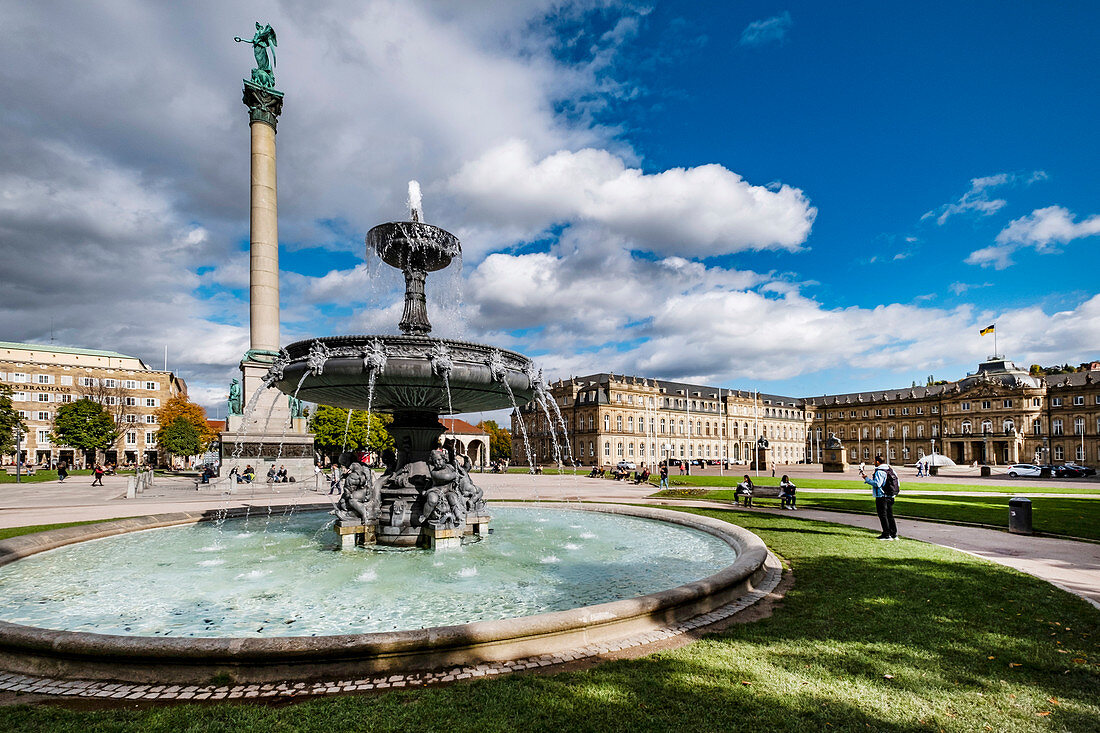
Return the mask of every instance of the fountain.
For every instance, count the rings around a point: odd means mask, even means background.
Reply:
[[[432,337],[425,296],[426,275],[444,268],[462,251],[458,239],[449,232],[421,221],[418,183],[410,182],[411,221],[378,224],[365,237],[369,251],[405,275],[405,300],[399,335],[335,336],[302,341],[286,346],[264,380],[294,398],[344,408],[393,413],[393,421],[389,428],[396,447],[382,456],[386,471],[377,477],[345,456],[344,490],[336,508],[336,529],[347,547],[373,543],[395,546],[447,547],[460,543],[463,536],[487,534],[489,519],[482,493],[470,476],[471,462],[452,445],[439,444],[445,428],[439,421],[440,413],[481,411],[513,407],[534,398],[536,387],[531,362],[523,355],[485,345]]]

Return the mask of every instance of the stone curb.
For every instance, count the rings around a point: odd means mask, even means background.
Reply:
[[[647,645],[676,637],[727,619],[754,604],[775,590],[782,577],[782,565],[770,552],[764,564],[765,573],[759,585],[735,600],[715,610],[680,623],[614,641],[560,650],[554,653],[495,662],[442,668],[419,672],[366,677],[358,679],[337,679],[306,682],[281,681],[261,684],[200,685],[134,684],[92,680],[67,680],[13,673],[0,673],[0,691],[70,697],[173,701],[227,700],[232,699],[313,697],[317,696],[435,685],[537,669],[542,669]]]
[[[758,537],[745,529],[708,517],[656,508],[606,504],[584,504],[565,508],[635,516],[680,524],[720,537],[739,553],[734,563],[709,577],[660,592],[613,602],[538,615],[408,631],[316,637],[238,638],[147,638],[51,630],[0,622],[0,668],[29,675],[195,684],[224,673],[239,681],[261,683],[281,680],[407,672],[413,670],[551,656],[559,650],[608,642],[675,625],[724,606],[753,588],[766,574],[767,548]],[[23,536],[0,543],[0,564],[70,543],[119,533],[240,516],[249,513],[249,508],[228,511],[179,513],[135,518]]]

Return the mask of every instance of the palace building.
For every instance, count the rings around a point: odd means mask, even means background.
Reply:
[[[557,446],[564,459],[587,465],[614,465],[622,460],[651,465],[663,459],[715,462],[750,463],[757,452],[762,460],[793,463],[805,458],[807,422],[801,399],[678,382],[602,373],[555,382],[547,388],[555,403],[544,409],[535,402],[525,406],[512,416],[512,459],[515,464],[554,463]],[[568,446],[560,445],[562,422],[568,429]],[[768,448],[757,447],[760,439],[765,439]],[[527,441],[519,427],[521,418]],[[551,430],[547,410],[555,428]]]
[[[12,390],[13,406],[28,427],[20,447],[23,462],[47,465],[63,460],[70,465],[88,465],[97,460],[119,464],[138,462],[159,465],[168,459],[158,451],[155,434],[159,428],[155,414],[164,402],[178,394],[186,394],[186,384],[170,372],[151,369],[138,358],[114,352],[47,345],[0,342],[0,382]],[[98,456],[84,455],[68,446],[54,444],[51,435],[58,406],[86,397],[101,403],[114,418],[120,434],[116,444]],[[14,463],[14,455],[5,458]]]
[[[992,356],[963,379],[926,386],[799,398],[605,373],[557,381],[546,388],[554,404],[530,403],[512,415],[512,463],[555,463],[557,454],[585,465],[613,465],[624,460],[651,466],[664,458],[750,464],[759,456],[765,463],[820,462],[824,443],[831,434],[842,440],[849,462],[871,461],[877,454],[887,456],[891,462],[914,463],[930,453],[945,455],[957,463],[1100,462],[1100,363],[1093,363],[1090,370],[1055,376],[1033,376],[1002,356]],[[562,437],[562,424],[567,428],[568,442]]]

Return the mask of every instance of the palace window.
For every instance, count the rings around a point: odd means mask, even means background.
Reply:
[[[924,423],[919,423],[916,427],[916,435],[919,439],[924,437]]]
[[[107,388],[117,388],[118,384],[117,380],[109,378],[103,380],[103,386]]]
[[[1011,399],[1004,399],[1002,402],[1002,406],[1005,408],[1011,408],[1013,405],[1013,400]]]
[[[147,414],[144,421],[148,424],[157,424],[157,419],[156,415]]]
[[[610,458],[611,453],[610,450],[610,444],[609,442],[605,442],[604,447],[604,456]]]
[[[1062,397],[1051,397],[1051,407],[1062,407]]]
[[[1054,459],[1060,461],[1064,460],[1065,453],[1064,446],[1058,445],[1054,447]]]
[[[984,409],[991,409],[991,401],[989,400],[983,400],[981,404],[983,410]]]
[[[896,414],[896,408],[889,408],[888,411],[888,415],[891,416],[895,416]]]
[[[1002,424],[1002,431],[1006,434],[1013,432],[1015,429],[1014,421],[1011,419],[1005,419]]]
[[[126,434],[125,442],[127,446],[137,445],[137,431],[128,431]]]
[[[1035,407],[1041,407],[1041,398],[1037,397],[1035,397],[1032,401],[1032,406]]]
[[[52,375],[46,374],[40,374],[35,376],[38,378],[36,380],[38,384],[53,384],[53,379]]]
[[[40,411],[35,413],[35,419],[39,421],[50,421],[50,413],[46,411]]]
[[[1052,435],[1064,435],[1063,424],[1063,419],[1054,419],[1052,426]]]
[[[962,402],[960,405],[960,410],[963,411],[969,411],[971,408],[971,404],[968,402]]]
[[[629,416],[631,417],[628,417],[628,432],[634,432],[634,420],[633,416]]]
[[[891,425],[891,426],[888,427],[888,437],[892,439],[895,437],[895,427]]]
[[[939,428],[938,424],[933,423],[931,427],[931,437],[939,437]]]
[[[1085,424],[1085,420],[1082,416],[1074,419],[1074,435],[1082,435],[1084,432]]]
[[[1085,457],[1084,445],[1079,444],[1075,446],[1075,457],[1077,461],[1084,461]]]
[[[881,439],[882,437],[882,430],[880,426],[876,426],[874,430],[875,438],[877,439]]]
[[[993,432],[992,427],[992,421],[987,419],[982,421],[981,425],[982,433],[985,434]]]
[[[50,402],[50,393],[38,393],[36,396],[38,402]]]
[[[930,409],[931,414],[938,414],[939,412],[939,406],[937,405],[933,405]]]
[[[875,412],[875,416],[877,417],[881,417],[883,413],[882,414],[882,409],[876,409]]]
[[[1032,433],[1035,435],[1042,435],[1042,423],[1040,419],[1034,419],[1032,425]]]
[[[967,420],[962,422],[961,427],[961,434],[970,434],[972,431],[972,426],[971,421]]]
[[[127,406],[137,406],[138,402],[136,397],[124,397],[124,404]]]
[[[660,431],[661,435],[666,433],[666,422],[665,418],[662,417],[660,421]]]
[[[50,441],[50,430],[37,430],[37,442],[39,446],[49,445]]]
[[[916,414],[919,415],[923,415],[923,406],[917,406],[916,409]]]
[[[124,388],[129,389],[138,389],[138,382],[135,380],[125,380],[123,384]]]
[[[909,408],[907,407],[903,407],[902,410],[902,415],[904,416],[908,416],[909,414]]]
[[[1080,406],[1084,405],[1084,396],[1073,396],[1073,406]]]
[[[617,452],[616,454],[621,458],[624,454],[624,446],[622,442],[618,442],[617,445]]]
[[[604,430],[605,432],[610,431],[610,416],[605,414],[604,419]]]
[[[157,382],[145,382],[145,390],[156,390],[160,388]]]
[[[628,444],[628,454],[630,457],[634,457],[635,444],[632,442]]]

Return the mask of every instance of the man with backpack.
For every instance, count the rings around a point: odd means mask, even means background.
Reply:
[[[875,470],[871,477],[867,477],[863,471],[860,472],[866,484],[871,485],[877,512],[882,528],[882,533],[876,539],[889,541],[897,539],[897,530],[892,508],[896,496],[900,490],[900,482],[895,472],[882,456],[875,456]]]

